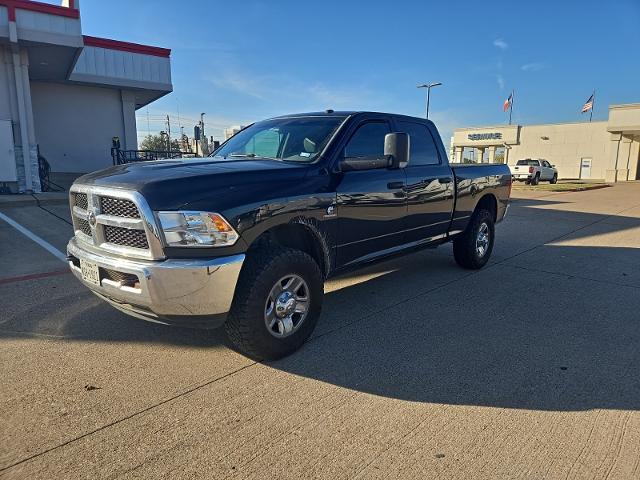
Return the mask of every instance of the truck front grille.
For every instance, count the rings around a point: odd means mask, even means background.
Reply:
[[[143,249],[148,249],[149,247],[146,236],[145,231],[112,226],[108,225],[104,225],[104,233],[106,241],[113,244]]]
[[[101,212],[104,214],[121,217],[132,218],[141,218],[137,207],[132,201],[124,199],[120,199],[104,196],[106,197],[100,197]]]
[[[97,186],[74,185],[71,189],[70,199],[74,229],[78,233],[75,239],[93,250],[104,249],[121,256],[151,260],[165,258],[160,238],[157,232],[156,221],[144,197],[135,192]]]

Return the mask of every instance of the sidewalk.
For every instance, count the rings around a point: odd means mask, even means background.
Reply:
[[[47,205],[64,204],[68,203],[68,194],[67,190],[62,192],[46,192],[34,194],[20,194],[0,195],[0,208],[36,205]]]
[[[18,194],[0,195],[0,208],[5,207],[10,207],[36,205],[43,205],[68,204],[68,191],[75,179],[82,175],[82,173],[59,172],[51,172],[50,179],[53,188],[63,191],[52,191],[39,193],[31,195],[29,194]]]

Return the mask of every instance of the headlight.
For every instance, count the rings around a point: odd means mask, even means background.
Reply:
[[[240,236],[221,215],[209,212],[191,211],[162,211],[157,213],[168,246],[185,247],[211,247],[232,246]]]

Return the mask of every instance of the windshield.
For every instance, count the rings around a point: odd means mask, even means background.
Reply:
[[[535,166],[539,166],[539,162],[538,160],[534,160],[529,159],[525,160],[519,160],[517,161],[517,165],[524,165]]]
[[[268,120],[256,123],[241,131],[231,138],[220,148],[211,154],[214,158],[221,158],[227,160],[254,158],[265,158],[278,160],[309,163],[315,160],[345,117],[292,117]]]

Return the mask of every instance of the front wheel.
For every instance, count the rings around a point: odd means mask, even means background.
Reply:
[[[240,351],[248,356],[257,360],[274,360],[291,354],[301,346],[313,331],[320,315],[323,298],[323,279],[319,266],[308,254],[298,250],[287,248],[272,247],[257,250],[248,257],[239,279],[233,304],[225,326],[229,338]]]
[[[495,228],[493,215],[489,210],[482,209],[475,212],[465,232],[454,240],[453,245],[454,258],[461,267],[468,269],[480,269],[487,263],[491,255],[494,243]]]

